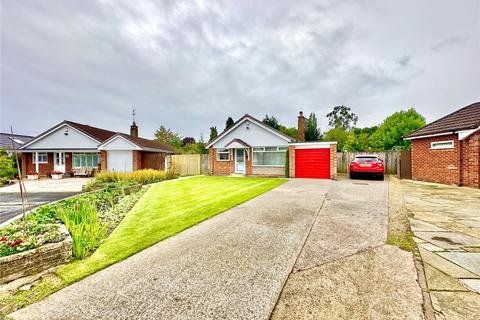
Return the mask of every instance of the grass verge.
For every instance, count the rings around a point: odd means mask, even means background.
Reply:
[[[400,189],[400,180],[395,177],[389,177],[389,202],[388,223],[387,244],[399,247],[401,249],[412,253],[416,245],[415,241],[413,239],[413,233],[410,228],[410,224],[408,218],[409,213],[404,204],[402,191]]]
[[[87,259],[71,263],[60,268],[57,273],[66,283],[72,283],[106,267],[122,260],[154,244],[180,232],[198,223],[246,201],[280,185],[288,180],[282,179],[250,178],[242,178],[201,176],[185,179],[177,180],[152,186],[99,248]]]

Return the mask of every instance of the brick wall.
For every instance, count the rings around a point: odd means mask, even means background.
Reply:
[[[447,184],[460,184],[460,147],[457,135],[450,135],[412,140],[412,178],[415,180]],[[454,140],[454,148],[450,149],[431,149],[431,142],[440,141],[446,141],[449,140]]]
[[[289,146],[289,176],[290,178],[294,178],[295,176],[295,146]]]
[[[68,173],[73,173],[73,157],[72,153],[65,153],[65,172]]]
[[[18,278],[40,272],[53,267],[67,262],[71,259],[72,253],[72,241],[70,236],[61,242],[47,244],[35,249],[30,250],[20,253],[3,257],[0,257],[0,284],[11,281]],[[62,226],[61,230],[67,234],[66,228]]]
[[[39,175],[47,175],[51,173],[54,169],[54,158],[53,153],[48,153],[48,163],[40,163],[39,166]],[[33,162],[34,153],[23,153],[22,157],[22,160],[25,165],[26,172],[23,173],[26,174],[31,171],[35,171],[36,170],[36,166]],[[24,154],[25,157],[23,157]]]
[[[480,188],[480,132],[476,132],[476,133],[472,135],[464,140],[460,142],[460,153],[461,151],[460,166],[461,170],[460,177],[460,184],[466,186],[476,188]]]
[[[142,169],[142,152],[141,152],[137,150],[133,150],[132,153],[132,167],[134,171]]]
[[[216,156],[216,149],[214,148],[210,148],[209,151],[209,174],[214,175],[229,175],[233,173],[234,173],[234,163],[233,154],[232,150],[229,150],[230,153],[228,161],[221,161],[217,160]]]
[[[330,175],[331,179],[336,179],[337,175],[337,154],[336,150],[337,150],[336,144],[331,144],[330,147]]]

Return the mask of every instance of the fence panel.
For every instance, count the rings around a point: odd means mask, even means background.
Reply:
[[[173,170],[178,174],[184,176],[194,175],[207,174],[208,172],[208,154],[183,154],[179,155],[173,155],[169,158],[171,162],[169,168]]]
[[[405,150],[401,152],[400,161],[400,178],[403,179],[412,179],[412,167],[411,154],[411,150]]]
[[[376,155],[384,161],[385,171],[386,174],[398,174],[399,170],[400,161],[400,152],[396,151],[389,151],[385,152],[337,152],[337,171],[340,173],[349,173],[349,165],[352,160],[358,155],[364,155],[368,154],[372,155]]]

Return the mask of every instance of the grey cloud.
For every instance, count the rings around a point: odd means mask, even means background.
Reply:
[[[471,100],[478,91],[471,85],[479,75],[464,73],[462,80],[453,82],[454,92],[437,92],[434,84],[440,70],[448,75],[453,68],[467,67],[473,63],[469,38],[462,44],[464,48],[453,57],[447,50],[426,54],[425,43],[439,43],[449,27],[441,17],[430,21],[438,30],[423,30],[424,20],[411,18],[410,7],[414,2],[390,5],[382,1],[372,1],[370,6],[354,1],[345,2],[329,1],[178,1],[22,1],[6,0],[1,2],[1,131],[7,130],[11,123],[19,133],[36,134],[65,118],[120,131],[128,131],[131,107],[137,108],[140,134],[151,138],[157,126],[164,125],[186,136],[208,135],[208,128],[214,124],[222,130],[227,116],[239,117],[246,112],[261,117],[266,113],[275,115],[283,124],[294,125],[297,111],[317,112],[320,122],[325,130],[325,115],[334,105],[347,104],[360,116],[360,125],[370,125],[381,121],[386,114],[414,104],[428,117],[434,117],[452,107],[451,101]],[[414,34],[406,30],[403,21],[396,22],[385,13],[392,12],[409,19],[409,24],[419,26]],[[467,16],[473,11],[458,12],[447,3],[436,5],[438,12]],[[446,66],[443,61],[453,58],[457,62]],[[470,25],[466,23],[457,27],[469,30]]]
[[[466,37],[456,36],[450,36],[439,41],[430,48],[433,50],[442,50],[447,48],[450,47],[456,46],[466,41]]]

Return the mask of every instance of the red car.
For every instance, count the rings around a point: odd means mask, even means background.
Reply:
[[[350,179],[354,179],[358,176],[373,176],[378,178],[383,181],[384,177],[384,165],[382,160],[378,156],[374,155],[359,155],[354,158],[350,164],[349,169],[350,167]]]

